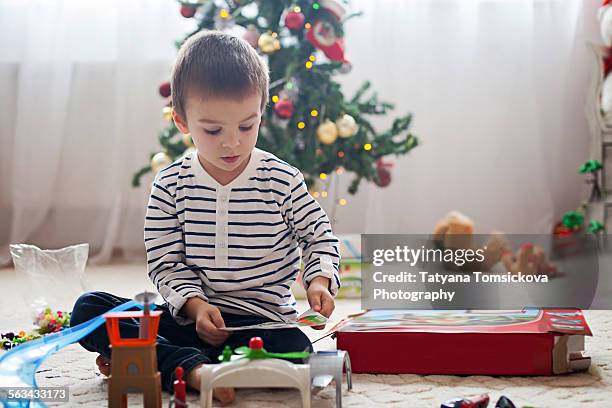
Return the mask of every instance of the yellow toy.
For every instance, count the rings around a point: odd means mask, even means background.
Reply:
[[[434,229],[434,240],[438,247],[456,249],[477,249],[473,242],[474,223],[468,216],[456,211],[451,211],[441,220],[436,225]],[[495,231],[491,233],[489,238],[483,247],[484,251],[484,262],[472,262],[464,264],[460,269],[470,271],[488,271],[494,265],[501,260],[502,255],[510,249],[503,233]],[[453,264],[447,265],[454,269]]]

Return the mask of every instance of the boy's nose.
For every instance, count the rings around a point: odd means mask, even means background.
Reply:
[[[235,134],[233,134],[228,136],[224,143],[225,147],[232,148],[233,148],[237,147],[240,143],[240,139],[239,135]]]

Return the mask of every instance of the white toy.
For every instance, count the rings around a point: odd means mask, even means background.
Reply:
[[[296,388],[300,391],[303,408],[309,408],[311,400],[311,387],[324,388],[335,378],[336,384],[336,393],[337,407],[341,408],[341,389],[343,368],[346,368],[348,389],[352,389],[350,360],[347,353],[343,351],[320,352],[312,354],[307,352],[283,353],[269,353],[263,347],[263,340],[259,337],[252,337],[249,343],[249,347],[240,347],[235,350],[236,355],[232,355],[231,349],[227,346],[220,359],[223,363],[216,365],[204,365],[201,369],[201,406],[206,407],[212,407],[212,389],[219,387],[265,387]],[[309,358],[309,364],[295,364],[278,358],[301,359]]]

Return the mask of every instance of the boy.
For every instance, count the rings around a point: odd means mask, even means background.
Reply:
[[[257,335],[263,338],[267,350],[276,352],[312,350],[311,341],[298,329],[238,331],[230,335],[223,327],[247,325],[268,321],[292,321],[297,315],[290,287],[298,274],[301,258],[298,247],[302,250],[305,265],[303,278],[310,307],[329,318],[339,285],[338,275],[339,255],[337,239],[333,236],[327,216],[308,192],[300,171],[271,154],[255,148],[262,115],[268,99],[269,78],[266,65],[245,41],[217,32],[194,34],[180,49],[173,71],[171,83],[175,125],[183,134],[191,134],[197,152],[186,155],[158,173],[152,187],[145,223],[145,239],[149,275],[167,304],[159,307],[164,311],[160,325],[157,352],[163,387],[170,391],[175,367],[184,367],[188,385],[198,390],[200,386],[199,366],[214,362],[226,343],[233,348],[247,344],[250,337]],[[78,324],[127,300],[105,293],[87,293],[78,300],[72,315],[72,324]],[[108,373],[109,341],[102,327],[81,342],[84,347],[101,354],[97,361],[101,372]],[[214,395],[224,404],[235,399],[232,389],[217,389]],[[137,327],[126,323],[121,332],[136,333]]]

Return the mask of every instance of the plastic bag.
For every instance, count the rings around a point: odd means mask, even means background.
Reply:
[[[71,311],[76,300],[86,289],[85,268],[88,257],[89,244],[79,244],[56,250],[42,250],[34,245],[22,244],[10,245],[10,251],[15,268],[17,280],[26,303],[32,308],[32,313],[37,314],[49,306],[52,310]]]

